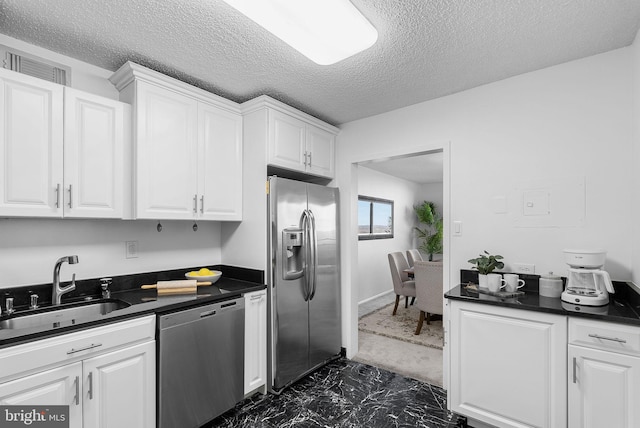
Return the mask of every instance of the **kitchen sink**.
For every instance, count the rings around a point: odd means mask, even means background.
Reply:
[[[58,328],[75,324],[84,320],[92,319],[131,306],[130,304],[118,299],[102,299],[97,301],[83,302],[72,304],[59,305],[41,309],[21,315],[14,316],[0,321],[0,329],[23,329],[48,326],[51,328]]]

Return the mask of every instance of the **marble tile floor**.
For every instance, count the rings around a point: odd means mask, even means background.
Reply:
[[[241,402],[233,409],[212,421],[206,428],[223,427],[280,428],[298,427],[302,428],[357,427],[417,427],[442,428],[457,427],[457,417],[446,410],[446,392],[438,387],[364,364],[343,358],[330,363],[284,390],[280,395],[269,394],[265,396],[257,394]]]

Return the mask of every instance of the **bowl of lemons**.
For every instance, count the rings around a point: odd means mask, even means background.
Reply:
[[[210,270],[207,268],[202,268],[196,271],[191,271],[186,273],[185,276],[188,279],[194,279],[200,282],[208,282],[215,283],[222,275],[221,271],[214,270]]]

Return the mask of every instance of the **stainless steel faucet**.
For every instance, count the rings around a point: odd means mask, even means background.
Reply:
[[[62,263],[66,262],[70,264],[74,264],[78,263],[78,256],[76,255],[61,257],[56,263],[54,267],[53,276],[52,305],[59,305],[61,302],[61,296],[74,290],[75,290],[75,272],[73,275],[71,284],[66,287],[62,288],[60,286],[60,281],[59,274]]]

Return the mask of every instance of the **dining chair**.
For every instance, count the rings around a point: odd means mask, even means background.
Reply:
[[[424,260],[423,259],[418,249],[411,249],[406,251],[407,256],[407,260],[410,267],[414,266],[415,261],[422,260]]]
[[[408,297],[416,297],[416,289],[414,280],[410,280],[408,274],[404,270],[410,268],[402,252],[394,252],[388,254],[388,258],[390,267],[394,290],[396,297],[394,309],[392,315],[396,315],[397,309],[399,302],[400,296],[405,296],[405,308],[408,308]]]
[[[420,316],[416,330],[414,334],[419,336],[425,317],[428,325],[432,314],[443,315],[444,294],[443,287],[443,265],[442,261],[435,262],[423,261],[416,261],[414,265],[414,273],[416,297],[416,305],[420,312]]]

